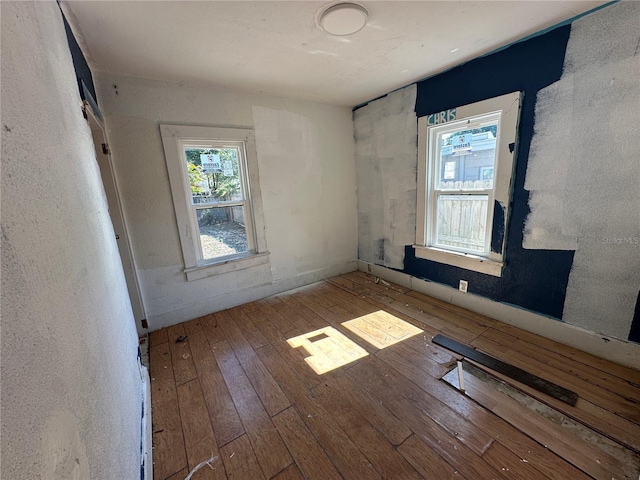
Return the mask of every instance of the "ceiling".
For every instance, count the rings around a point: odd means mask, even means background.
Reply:
[[[357,1],[369,11],[369,22],[360,32],[344,37],[331,36],[316,27],[316,12],[330,3],[312,1],[80,1],[63,1],[63,8],[91,67],[95,70],[204,85],[217,85],[241,90],[347,106],[354,106],[489,52],[606,3],[602,1],[565,0],[545,1],[377,1],[365,0]]]

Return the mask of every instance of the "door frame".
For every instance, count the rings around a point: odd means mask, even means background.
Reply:
[[[128,231],[123,214],[117,182],[114,173],[110,152],[106,136],[106,130],[99,110],[95,112],[95,107],[85,101],[83,107],[84,114],[90,128],[95,150],[96,159],[100,172],[108,204],[109,213],[114,230],[122,264],[138,335],[143,337],[147,332],[147,325],[146,314],[138,279],[134,258],[129,239]]]

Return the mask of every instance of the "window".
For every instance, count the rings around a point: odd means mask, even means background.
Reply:
[[[417,222],[415,256],[501,277],[504,260],[504,234],[507,220],[520,102],[520,92],[507,95],[419,118],[418,123],[419,149]]]
[[[258,183],[253,130],[245,129],[161,125],[161,131],[178,225],[187,278],[191,280],[265,263],[267,259],[265,255],[258,255],[266,251],[264,239],[257,235],[256,225],[262,223]]]

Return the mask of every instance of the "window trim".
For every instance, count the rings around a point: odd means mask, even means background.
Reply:
[[[160,129],[165,155],[183,257],[185,275],[188,281],[194,280],[259,265],[268,262],[268,254],[264,232],[264,223],[258,174],[258,169],[254,130],[250,128],[209,127],[161,124]],[[191,197],[182,149],[186,144],[213,143],[235,144],[244,150],[246,170],[241,167],[243,187],[247,187],[244,196],[251,222],[246,222],[247,237],[251,251],[235,255],[229,255],[212,259],[208,261],[200,259],[200,251],[199,231],[194,223],[194,210],[191,205]]]
[[[512,93],[418,118],[418,152],[416,230],[416,242],[414,246],[416,257],[501,277],[505,262],[506,242],[506,229],[510,212],[510,201],[515,163],[515,158],[521,103],[523,92]],[[429,214],[432,207],[429,203],[429,170],[431,164],[429,154],[429,128],[461,121],[467,118],[483,116],[502,111],[498,141],[498,154],[494,169],[494,188],[488,207],[488,216],[492,226],[486,225],[490,236],[493,232],[494,205],[496,200],[505,208],[504,223],[504,235],[501,252],[493,252],[490,248],[487,256],[455,251],[429,245],[428,229],[433,216]]]

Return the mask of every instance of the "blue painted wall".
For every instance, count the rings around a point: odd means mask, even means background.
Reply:
[[[81,99],[89,101],[82,86],[84,84],[88,92],[92,96],[91,100],[97,104],[95,89],[91,71],[67,21],[63,13],[63,19],[65,31],[72,59]]]
[[[553,317],[561,320],[568,279],[574,256],[574,251],[526,250],[522,248],[524,223],[529,211],[528,192],[523,188],[534,122],[534,109],[537,92],[558,80],[561,75],[570,29],[567,25],[540,36],[521,42],[499,52],[474,60],[417,84],[416,113],[418,117],[517,91],[524,91],[516,156],[515,175],[510,218],[505,238],[492,238],[492,245],[502,240],[506,241],[506,266],[500,278],[417,258],[411,245],[406,247],[405,266],[403,272],[413,276],[457,287],[460,279],[468,280],[470,292],[501,302],[515,305]]]

